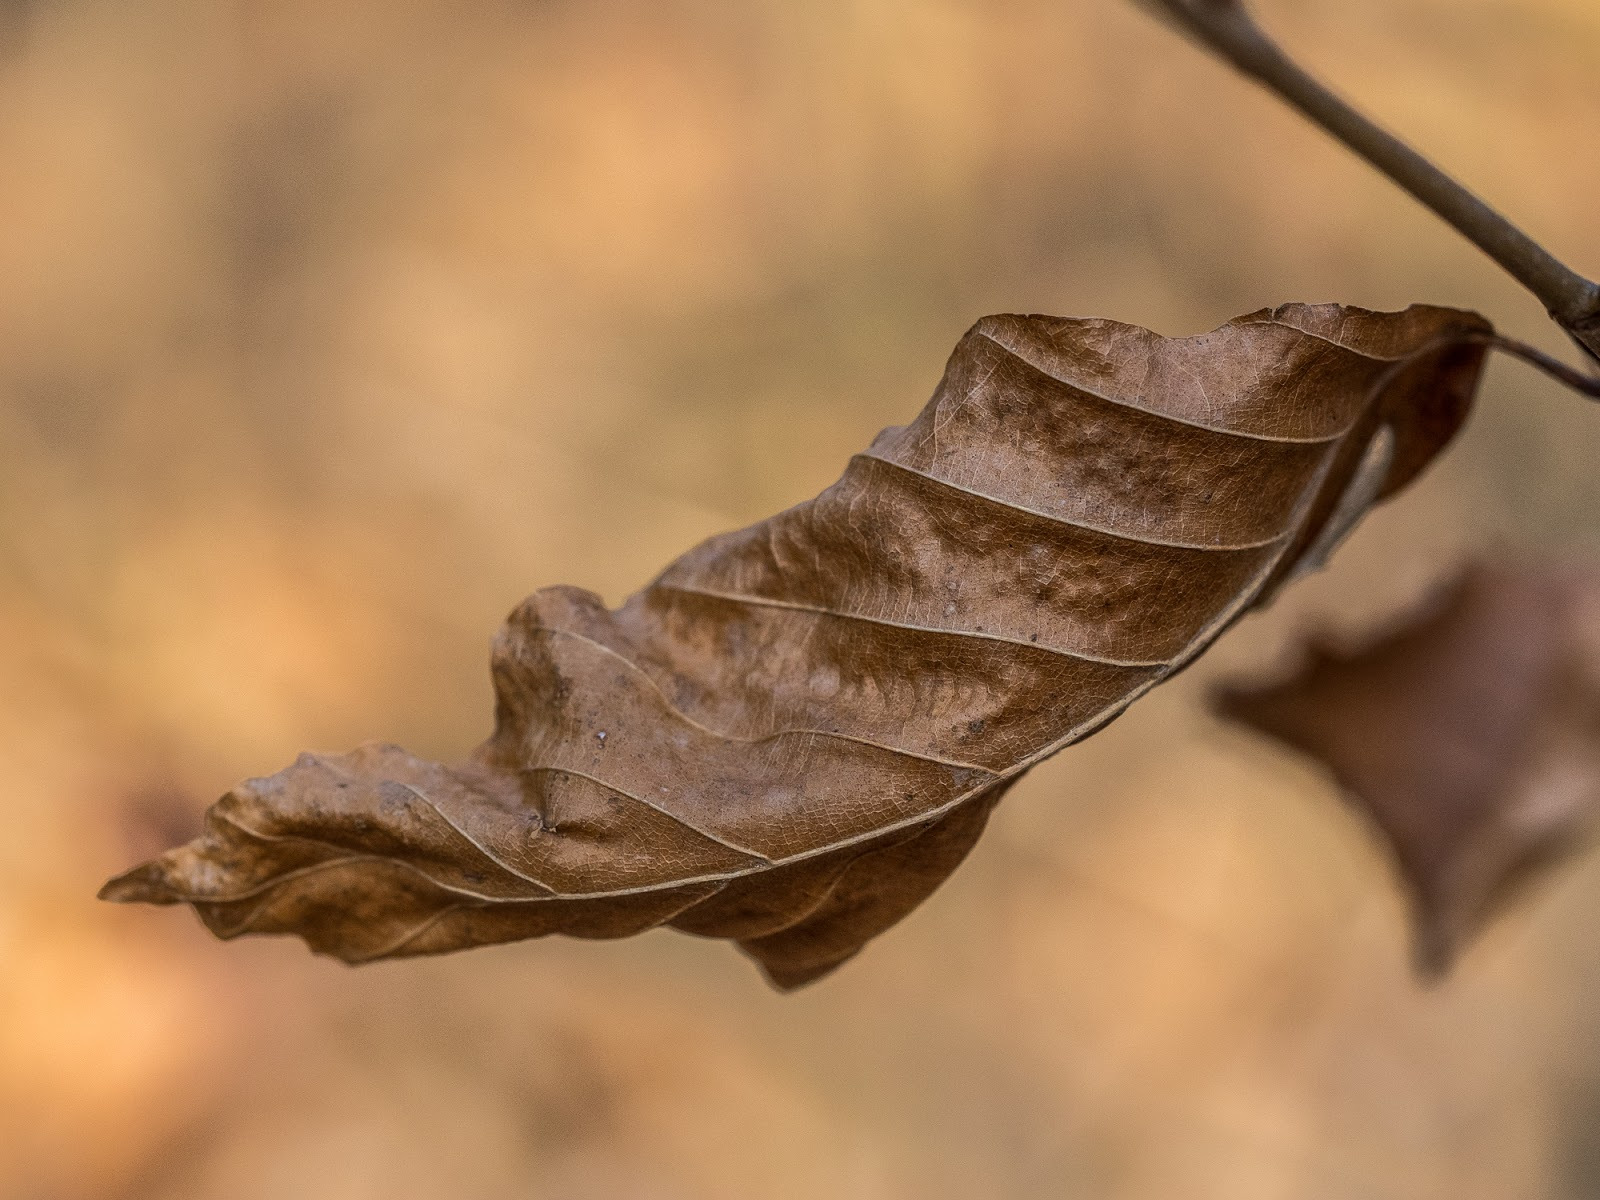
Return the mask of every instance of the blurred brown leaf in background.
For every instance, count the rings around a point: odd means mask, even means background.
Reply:
[[[1592,572],[1471,565],[1428,610],[1361,646],[1346,650],[1313,644],[1310,659],[1287,681],[1224,689],[1216,701],[1221,712],[1289,744],[1326,764],[1389,841],[1417,907],[1418,964],[1429,974],[1445,971],[1468,938],[1540,867],[1576,849],[1600,812],[1600,580]]]
[[[16,0],[0,6],[0,983],[0,1197],[726,1196],[1473,1197],[1588,1195],[1600,1177],[1600,951],[1591,928],[1600,870],[1582,859],[1467,953],[1447,988],[1420,992],[1404,972],[1404,926],[1384,866],[1318,773],[1208,721],[1197,701],[1212,679],[1278,661],[1299,628],[1370,628],[1481,546],[1595,552],[1600,426],[1591,411],[1515,365],[1491,366],[1477,416],[1435,472],[1366,524],[1336,560],[1114,726],[1019,784],[960,874],[847,972],[780,1000],[717,946],[662,934],[606,946],[543,942],[353,973],[266,940],[219,949],[199,927],[94,902],[97,884],[141,851],[122,831],[151,794],[190,797],[187,820],[233,783],[310,747],[342,748],[381,733],[435,759],[461,756],[487,723],[486,634],[531,589],[566,579],[616,601],[684,546],[815,495],[845,458],[932,388],[948,347],[985,311],[1094,313],[1182,335],[1281,299],[1330,299],[1386,310],[1423,300],[1485,311],[1507,332],[1562,349],[1519,289],[1391,187],[1129,5],[867,0],[725,6],[687,0],[229,5],[180,0]],[[1600,11],[1588,0],[1279,0],[1263,13],[1288,46],[1583,267],[1596,265],[1600,160],[1580,152],[1600,124]]]

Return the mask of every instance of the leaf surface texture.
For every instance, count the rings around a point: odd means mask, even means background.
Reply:
[[[109,899],[191,904],[217,935],[296,932],[316,950],[357,963],[551,934],[618,938],[660,925],[737,941],[779,987],[794,987],[828,972],[923,901],[966,856],[1000,795],[1034,763],[1101,728],[1297,571],[1319,562],[1369,505],[1408,482],[1460,427],[1479,379],[1483,348],[1458,340],[1490,328],[1476,314],[1424,306],[1387,314],[1334,306],[1291,305],[1243,316],[1210,333],[1177,340],[1113,321],[1003,315],[982,319],[957,345],[934,397],[911,424],[886,430],[816,499],[692,549],[614,612],[589,592],[562,586],[535,593],[508,618],[493,651],[496,729],[465,763],[441,765],[380,744],[335,757],[306,755],[277,775],[245,782],[212,807],[204,836],[108,883]]]

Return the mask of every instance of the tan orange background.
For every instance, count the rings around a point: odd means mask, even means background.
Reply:
[[[1199,701],[1219,674],[1278,663],[1297,630],[1364,627],[1423,591],[1472,547],[1592,555],[1600,538],[1600,414],[1517,365],[1496,362],[1463,442],[1410,495],[1371,519],[1328,571],[1237,629],[1204,663],[1014,789],[975,854],[935,899],[830,980],[780,998],[728,947],[661,932],[618,945],[549,941],[350,971],[283,939],[215,944],[186,913],[96,904],[103,878],[195,829],[202,807],[238,779],[377,736],[449,758],[488,732],[487,639],[523,593],[565,580],[618,600],[691,542],[813,495],[874,432],[920,408],[960,332],[991,310],[1113,316],[1184,334],[1284,299],[1460,303],[1560,352],[1534,301],[1392,187],[1130,4],[1105,0],[323,0],[4,0],[0,5],[0,1173],[2,1200],[808,1197],[1395,1198],[1581,1197],[1600,1188],[1600,855],[1566,867],[1476,946],[1447,985],[1423,991],[1407,975],[1403,910],[1381,854],[1316,769],[1205,716]],[[1269,22],[1302,57],[1591,273],[1600,269],[1600,7],[1591,0],[1261,0]]]

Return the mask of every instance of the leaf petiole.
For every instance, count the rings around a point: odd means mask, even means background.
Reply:
[[[1358,112],[1297,64],[1264,32],[1242,0],[1142,0],[1242,72],[1273,92],[1412,195],[1484,251],[1543,303],[1554,320],[1593,358],[1600,362],[1600,285],[1571,269],[1501,214],[1416,151]]]

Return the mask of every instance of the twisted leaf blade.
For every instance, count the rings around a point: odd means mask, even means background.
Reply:
[[[445,767],[378,744],[338,757],[305,756],[280,774],[242,784],[212,808],[204,836],[110,882],[102,894],[114,900],[191,904],[216,934],[296,932],[318,951],[356,962],[539,936],[623,937],[661,924],[738,942],[782,988],[829,972],[927,897],[970,851],[998,797],[1034,763],[1101,728],[1151,687],[1186,665],[1247,609],[1327,551],[1372,502],[1404,485],[1450,438],[1468,413],[1483,349],[1453,339],[1489,328],[1476,314],[1420,306],[1389,315],[1336,306],[1291,305],[1250,314],[1201,336],[1176,340],[1112,321],[1010,316],[986,317],[958,343],[934,398],[910,425],[886,430],[816,499],[691,550],[615,612],[579,588],[536,592],[508,618],[493,651],[496,731],[465,763]]]

